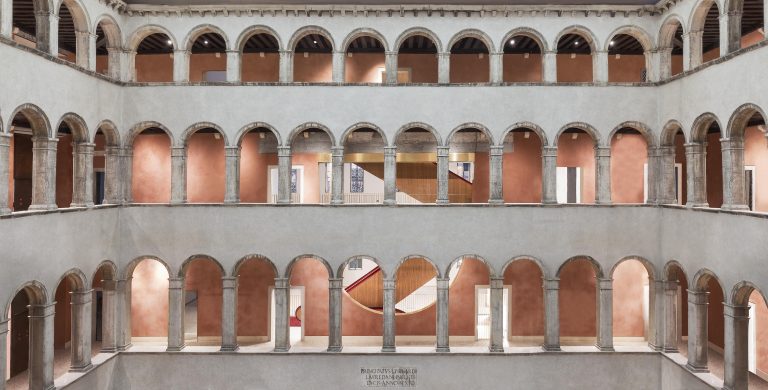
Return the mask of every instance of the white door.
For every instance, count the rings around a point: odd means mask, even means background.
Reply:
[[[581,203],[581,167],[557,167],[556,174],[557,199],[558,203]]]
[[[751,372],[756,374],[756,367],[757,339],[756,334],[757,336],[756,328],[757,330],[756,308],[756,304],[752,302],[749,302],[749,310],[748,314],[749,318],[748,329],[748,370]]]

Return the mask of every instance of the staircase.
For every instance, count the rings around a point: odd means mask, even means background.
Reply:
[[[396,185],[399,192],[402,192],[422,203],[434,203],[437,197],[437,164],[433,162],[422,162],[418,163],[398,163]],[[448,189],[449,195],[449,201],[452,203],[468,203],[472,201],[472,184],[459,175],[449,171]],[[377,163],[355,163],[361,168],[383,180],[384,178],[384,168],[383,164]]]

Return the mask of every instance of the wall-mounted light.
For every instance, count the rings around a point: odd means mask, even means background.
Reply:
[[[617,140],[621,140],[623,136],[624,135],[620,133],[618,134],[617,135]]]
[[[303,132],[303,136],[305,139],[309,138],[310,135],[308,131],[304,131],[306,132]]]
[[[219,140],[221,137],[220,133],[216,132],[215,134],[214,132],[214,138],[217,140]]]
[[[528,131],[524,132],[524,137],[525,139],[529,139],[530,137],[530,133],[531,132]]]
[[[479,53],[478,55],[478,59],[483,59],[484,57],[484,53]]]
[[[615,60],[616,58],[617,60],[621,58],[621,55],[617,53],[615,56]]]
[[[303,55],[304,58],[308,58],[309,56],[309,52],[304,52]]]
[[[577,133],[573,133],[571,137],[572,137],[572,140],[576,140],[577,139],[579,134]]]
[[[575,59],[576,57],[576,53],[571,53],[570,56],[571,59]]]
[[[530,54],[526,52],[525,54],[524,52],[524,59],[528,59]]]
[[[353,57],[353,53],[352,52],[348,52],[347,55],[347,57],[351,58]]]
[[[265,57],[265,53],[263,52],[259,52],[259,56],[260,58],[264,58]]]
[[[220,52],[216,52],[215,54],[215,58],[219,58],[221,57],[221,53]]]

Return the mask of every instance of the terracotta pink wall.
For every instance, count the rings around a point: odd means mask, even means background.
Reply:
[[[268,167],[271,165],[277,166],[278,162],[276,153],[268,153],[270,154],[259,153],[259,146],[262,141],[257,133],[248,133],[243,139],[241,147],[240,170],[240,196],[241,202],[266,203],[268,191]]]
[[[578,54],[572,59],[570,54],[557,54],[557,82],[593,82],[593,75],[592,64],[593,60],[591,55],[582,54]]]
[[[541,142],[535,132],[530,132],[529,139],[525,138],[523,133],[511,133],[504,142],[510,142],[510,137],[514,137],[512,141],[513,147],[512,152],[505,152],[503,156],[503,192],[505,202],[516,203],[539,203],[541,199],[542,165],[541,154]]]
[[[646,270],[642,263],[636,260],[628,260],[621,263],[614,272],[613,277],[613,334],[617,337],[644,337],[643,304],[645,292],[643,287],[649,284],[648,275]]]
[[[675,137],[675,154],[676,152],[675,161],[676,164],[682,164],[680,169],[682,170],[681,179],[681,191],[680,196],[682,204],[685,205],[687,201],[687,164],[684,145],[685,143],[685,138],[682,133],[677,133]]]
[[[644,137],[639,134],[621,134],[621,140],[616,136],[612,139],[611,146],[611,179],[612,201],[615,203],[643,203],[644,199],[644,165],[647,161],[647,144]]]
[[[216,264],[208,260],[201,259],[192,261],[188,266],[185,277],[185,291],[197,291],[197,336],[221,336],[221,330],[222,283],[220,270]]]
[[[243,264],[240,268],[238,278],[238,297],[237,308],[238,312],[237,323],[237,335],[242,336],[265,336],[269,335],[270,321],[269,311],[270,299],[270,287],[274,286],[274,280],[275,276],[271,265],[264,261],[252,260]]]
[[[577,337],[596,336],[596,283],[595,274],[591,264],[586,260],[576,260],[565,266],[560,275],[559,305],[560,335]]]
[[[259,53],[243,53],[241,63],[241,77],[242,81],[251,82],[277,82],[279,79],[279,53],[264,53],[264,57],[261,57]]]
[[[138,203],[165,203],[170,201],[171,173],[170,140],[166,134],[139,134],[134,141],[133,154],[132,189],[134,201]]]
[[[374,83],[379,82],[382,78],[379,69],[385,67],[385,56],[383,52],[381,53],[352,53],[352,57],[345,56],[345,82],[357,82]]]
[[[72,135],[62,135],[59,139],[57,146],[56,159],[56,203],[59,208],[64,208],[69,207],[72,201],[73,175]]]
[[[482,152],[475,153],[474,175],[474,179],[472,183],[472,203],[484,203],[488,202],[490,189],[489,180],[489,157],[488,153]]]
[[[572,140],[572,134],[563,134],[558,141],[557,167],[581,167],[582,172],[581,181],[582,190],[581,197],[581,203],[595,203],[595,168],[594,141],[586,132],[580,132],[576,140]]]
[[[351,298],[347,292],[342,292],[342,332],[343,336],[379,336],[383,334],[383,321],[381,313],[363,307]]]
[[[540,54],[529,54],[529,58],[525,58],[524,54],[503,54],[503,81],[508,82],[538,82],[542,81],[542,59]]]
[[[224,202],[226,174],[225,170],[224,139],[218,134],[198,133],[191,136],[188,142],[187,157],[187,198],[190,203],[200,202],[219,203]],[[214,138],[219,135],[219,139]]]
[[[475,259],[464,259],[460,269],[456,276],[455,280],[451,283],[449,291],[449,334],[457,336],[475,336],[475,320],[476,302],[475,289],[477,285],[489,286],[490,282],[488,268],[482,261]]]
[[[756,364],[758,369],[764,373],[768,373],[768,307],[759,292],[756,291],[751,294],[749,301],[755,303],[755,311],[749,315],[751,321],[756,321],[756,349],[757,355]]]
[[[755,211],[768,211],[768,193],[766,185],[768,182],[768,138],[755,127],[750,127],[745,130],[744,143],[745,165],[755,166],[755,170],[753,173],[755,176],[755,186],[754,190],[755,206]]]
[[[292,155],[292,165],[297,166],[302,166],[304,170],[304,203],[319,203],[320,199],[320,182],[321,178],[319,176],[319,156],[314,153],[296,153]]]
[[[416,83],[437,83],[438,79],[438,71],[437,54],[401,54],[398,55],[398,69],[407,68],[411,69],[411,82]]]
[[[645,67],[645,55],[621,55],[619,59],[614,55],[608,55],[608,82],[642,82],[642,72]]]
[[[168,319],[168,272],[162,264],[155,260],[145,259],[137,265],[132,275],[131,294],[131,318],[132,336],[141,337],[167,337]]]
[[[189,66],[190,64],[189,77],[189,81],[196,82],[204,81],[204,75],[206,71],[226,71],[227,63],[227,58],[226,53],[207,53],[203,54],[194,54],[190,55]]]
[[[173,81],[173,63],[174,59],[172,54],[154,54],[150,55],[136,55],[135,58],[136,80],[140,82],[169,82]]]
[[[451,54],[450,59],[449,72],[450,70],[449,80],[453,83],[473,83],[488,82],[490,78],[490,70],[489,55],[485,53],[481,59],[478,54]]]
[[[294,53],[294,75],[293,80],[296,82],[328,82],[332,81],[332,54],[328,53],[309,53],[308,57],[304,58],[304,53]]]
[[[65,344],[71,340],[71,299],[70,292],[72,289],[68,281],[64,280],[58,285],[55,295],[56,302],[55,306],[54,327],[54,349],[61,349],[65,348]]]
[[[291,287],[304,286],[304,292],[305,296],[303,308],[304,322],[304,332],[305,336],[328,336],[328,307],[329,303],[328,286],[328,273],[325,267],[320,261],[309,258],[305,258],[298,261],[294,266],[291,272],[290,283]]]
[[[713,277],[709,282],[707,288],[710,294],[709,296],[708,315],[708,337],[709,341],[720,348],[724,348],[724,327],[723,290],[716,280]]]
[[[509,326],[509,336],[538,336],[544,334],[544,308],[542,282],[542,277],[540,269],[533,261],[527,260],[513,262],[507,267],[504,274],[504,285],[510,285],[509,299],[511,316]]]
[[[710,207],[717,208],[721,207],[723,201],[722,166],[722,154],[720,146],[720,133],[708,134],[707,138],[706,175],[707,199]]]

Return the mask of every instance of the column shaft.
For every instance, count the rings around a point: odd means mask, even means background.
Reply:
[[[548,83],[557,83],[557,65],[556,52],[552,51],[546,51],[543,55],[543,82]]]
[[[395,281],[385,279],[383,282],[383,341],[382,352],[396,352],[395,342]]]
[[[687,45],[684,44],[684,70],[690,70],[696,68],[702,64],[702,41],[703,31],[699,30],[700,31],[690,31],[687,35]],[[683,34],[684,41],[686,41],[686,34]],[[688,65],[686,68],[686,58],[688,58]],[[685,52],[687,47],[688,51],[687,56]]]
[[[55,303],[45,305],[31,305],[28,307],[29,311],[29,341],[30,345],[29,352],[29,364],[28,368],[29,380],[29,388],[47,390],[54,389],[54,352],[53,348],[54,340],[54,325]]]
[[[689,370],[696,372],[704,372],[708,371],[707,365],[708,359],[708,325],[707,321],[709,292],[688,290],[688,362],[686,366]]]
[[[329,343],[327,351],[330,352],[340,352],[342,348],[342,302],[343,278],[333,278],[329,280]]]
[[[719,21],[720,23],[720,56],[721,56],[731,53],[740,49],[741,45],[741,32],[742,10],[733,10],[729,11],[726,11],[720,15]]]
[[[443,53],[438,53],[438,84],[446,84],[450,83],[450,52],[445,52]]]
[[[436,204],[445,204],[449,203],[448,185],[449,175],[448,159],[449,153],[449,147],[445,146],[437,146],[437,175],[438,187]]]
[[[240,146],[225,147],[225,164],[226,186],[224,203],[237,203],[241,200],[239,198],[240,190],[240,156],[241,150]]]
[[[171,178],[171,204],[179,204],[186,203],[187,199],[187,178],[186,155],[187,151],[186,147],[174,147],[171,148],[171,163],[172,167]]]
[[[92,301],[93,289],[80,292],[71,292],[71,348],[71,360],[70,371],[85,371],[91,368],[91,335],[92,307]]]
[[[335,51],[332,55],[332,81],[336,83],[341,83],[345,82],[345,51]]]
[[[687,207],[708,207],[706,192],[706,145],[698,143],[689,143],[685,145],[687,166],[687,192],[688,190],[687,203]]]
[[[71,207],[91,207],[94,205],[93,198],[93,155],[95,144],[87,143],[73,143],[73,190]]]
[[[672,76],[671,69],[671,58],[672,48],[670,47],[658,48],[658,69],[659,81],[666,80]]]
[[[113,280],[101,280],[102,290],[102,339],[101,352],[110,353],[117,351],[117,338],[118,308],[117,281]]]
[[[491,316],[490,339],[489,352],[504,352],[503,327],[503,284],[504,280],[503,277],[491,277],[490,282],[490,304]]]
[[[557,204],[557,186],[556,179],[557,157],[557,147],[549,146],[542,147],[542,204]]]
[[[647,162],[648,168],[647,187],[648,185],[647,192],[648,194],[645,203],[650,204],[658,204],[658,189],[660,186],[659,182],[660,164],[660,152],[658,147],[652,146],[648,146],[647,151]]]
[[[384,149],[384,205],[393,205],[397,203],[396,198],[397,187],[396,186],[396,171],[397,167],[396,158],[396,147],[386,146]]]
[[[4,37],[8,39],[12,39],[13,33],[13,19],[12,15],[13,11],[13,3],[10,1],[5,1],[0,3],[0,36]],[[0,370],[4,372],[5,367],[1,367]],[[3,385],[0,385],[0,389],[2,389]]]
[[[285,278],[275,278],[274,295],[275,293],[275,352],[288,352],[291,346],[290,341],[290,326],[289,322],[290,312],[290,290],[289,279]]]
[[[344,203],[344,148],[340,146],[335,146],[331,148],[332,156],[332,187],[331,202],[329,203],[336,205]]]
[[[723,200],[722,209],[731,210],[748,210],[746,195],[744,164],[744,144],[742,139],[734,138],[730,139],[721,139],[722,166],[723,182]]]
[[[723,389],[730,390],[748,390],[749,369],[748,365],[749,357],[748,347],[749,311],[749,306],[735,306],[724,304],[725,333],[724,364],[724,384]]]
[[[10,174],[10,149],[11,135],[6,133],[0,133],[0,215],[10,213],[11,211],[9,203],[10,190],[9,186]]]
[[[284,83],[289,83],[293,82],[293,57],[294,53],[291,51],[279,51],[279,82]]]
[[[436,317],[437,343],[436,352],[450,352],[449,341],[449,278],[437,278],[436,282],[437,286],[436,290],[437,310]]]
[[[39,51],[47,53],[58,58],[58,16],[51,11],[35,11],[36,33],[36,47]]]
[[[57,208],[55,196],[56,192],[56,160],[58,139],[54,138],[40,137],[33,137],[33,164],[32,175],[33,179],[32,200],[29,210],[49,210]]]
[[[126,72],[124,63],[127,63],[127,53],[121,49],[116,47],[107,47],[108,57],[108,64],[107,75],[115,80],[124,81],[129,81],[130,79],[128,72]]]
[[[597,321],[597,338],[596,347],[602,351],[613,351],[613,310],[612,287],[612,279],[598,279],[597,282]]]
[[[503,146],[490,146],[489,161],[490,168],[489,173],[489,195],[490,193],[489,202],[491,204],[504,204],[503,191]]]
[[[596,51],[593,56],[593,76],[594,82],[599,84],[603,84],[607,83],[609,78],[608,65],[608,51]]]
[[[649,275],[649,287],[650,291],[649,304],[649,332],[647,336],[648,340],[648,344],[650,348],[656,351],[662,351],[664,346],[665,309],[664,305],[665,301],[665,295],[664,282],[660,280],[655,280]]]
[[[595,147],[596,169],[596,204],[611,204],[611,179],[610,156],[611,152],[610,147]]]
[[[678,352],[678,344],[677,323],[678,313],[680,309],[679,304],[678,288],[679,286],[678,281],[663,281],[664,297],[664,330],[663,351],[669,353],[674,353]]]
[[[559,310],[559,278],[552,279],[543,279],[545,319],[545,339],[543,347],[544,351],[560,351],[560,345]]]
[[[167,351],[181,351],[185,346],[185,341],[184,332],[185,326],[184,317],[185,311],[184,288],[184,278],[169,278],[169,303],[168,326],[168,334]]]
[[[122,202],[121,189],[121,181],[125,176],[121,176],[122,170],[120,166],[121,162],[120,149],[114,146],[105,146],[105,186],[103,203],[110,204],[119,204]]]
[[[6,372],[8,362],[12,358],[7,355],[8,348],[7,339],[8,328],[9,320],[0,321],[0,390],[5,390],[7,371]],[[5,8],[2,9],[5,11]]]
[[[492,53],[489,55],[490,65],[490,75],[489,79],[491,83],[503,83],[503,53]]]
[[[131,346],[132,331],[131,320],[132,278],[116,280],[116,300],[117,304],[116,329],[116,345],[118,351],[124,351]]]
[[[178,83],[182,83],[189,82],[189,73],[190,55],[190,51],[186,50],[174,50],[173,61],[173,81]]]
[[[658,198],[658,204],[677,204],[677,189],[676,187],[677,179],[675,171],[675,162],[676,152],[674,146],[664,146],[659,148],[660,155],[659,158],[659,188],[657,196]]]
[[[89,54],[91,35],[88,31],[75,31],[76,44],[75,55],[75,62],[77,66],[87,69],[94,70],[89,67]],[[95,35],[94,37],[94,51],[95,49]],[[95,63],[95,52],[94,54],[94,65]]]
[[[122,173],[121,178],[122,185],[121,190],[121,203],[132,203],[133,201],[132,187],[133,157],[133,146],[121,149],[120,153],[120,172]]]
[[[292,200],[291,197],[291,177],[292,165],[291,148],[288,146],[278,146],[278,191],[276,203],[283,204],[290,204]]]
[[[387,84],[397,84],[398,56],[398,52],[396,51],[393,52],[389,51],[385,53],[385,78],[384,82]]]
[[[239,51],[232,50],[228,50],[226,53],[227,58],[226,73],[226,78],[227,82],[232,83],[239,83],[241,80],[241,59]]]
[[[239,349],[237,338],[237,287],[238,281],[237,277],[222,277],[222,336],[221,351],[235,351]]]

